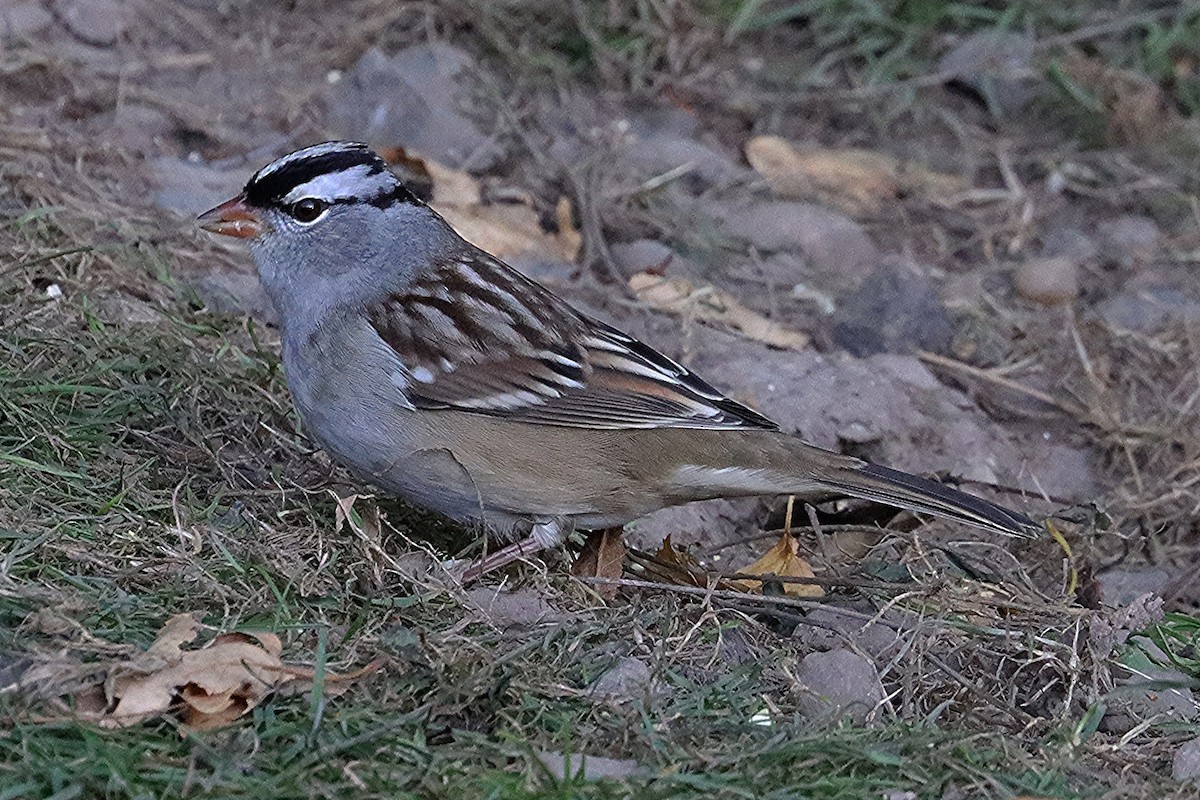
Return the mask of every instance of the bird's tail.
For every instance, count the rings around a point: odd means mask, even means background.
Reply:
[[[1022,514],[932,480],[874,464],[864,463],[862,465],[835,469],[820,474],[817,480],[826,487],[846,494],[895,506],[917,512],[922,512],[1008,535],[1027,538],[1037,535],[1040,529],[1032,519]]]

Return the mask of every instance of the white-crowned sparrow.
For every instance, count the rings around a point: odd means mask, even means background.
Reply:
[[[300,150],[273,162],[252,176],[241,194],[198,218],[208,231],[248,239],[263,284],[282,321],[282,356],[293,399],[310,434],[340,462],[379,487],[456,519],[479,522],[514,543],[488,558],[475,574],[560,542],[576,526],[586,529],[619,526],[662,507],[717,497],[789,494],[812,498],[846,493],[1012,535],[1032,535],[1037,528],[1028,517],[932,481],[805,444],[642,342],[579,312],[538,284],[462,239],[444,220],[407,190],[382,159],[361,143],[329,142]]]

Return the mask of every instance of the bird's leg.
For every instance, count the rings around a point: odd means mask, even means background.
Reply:
[[[571,527],[558,520],[553,519],[545,522],[535,522],[529,536],[494,552],[488,554],[466,570],[462,577],[462,582],[467,583],[514,562],[542,551],[559,546],[570,532]]]

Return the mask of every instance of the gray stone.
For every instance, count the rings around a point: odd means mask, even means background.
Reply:
[[[563,618],[562,613],[548,602],[540,593],[532,589],[507,590],[483,586],[472,589],[467,592],[467,597],[487,618],[490,622],[501,628],[517,626],[527,627],[545,621]]]
[[[1163,568],[1147,566],[1140,568],[1112,568],[1098,575],[1101,602],[1107,606],[1120,607],[1127,606],[1139,597],[1149,594],[1161,595],[1172,579],[1172,574]]]
[[[793,202],[771,201],[725,210],[722,215],[727,232],[748,242],[761,251],[795,250],[803,253],[813,271],[840,285],[849,285],[866,276],[879,261],[879,252],[858,223],[841,213],[813,204]]]
[[[16,39],[37,34],[53,23],[53,17],[37,0],[27,0],[26,2],[6,3],[0,6],[0,39]]]
[[[801,712],[810,717],[829,718],[848,717],[858,724],[866,722],[884,699],[885,693],[874,662],[845,648],[810,654],[801,661],[796,676],[801,685],[801,693],[798,703]]]
[[[537,758],[550,774],[559,780],[577,779],[596,780],[616,780],[649,774],[648,770],[633,759],[618,759],[580,754],[567,754],[542,751],[535,754]]]
[[[107,47],[113,45],[124,31],[127,23],[126,5],[118,0],[56,0],[53,5],[58,19],[81,42],[94,46]]]
[[[255,273],[220,270],[197,274],[188,281],[188,286],[205,305],[208,310],[220,314],[248,314],[270,325],[279,325],[278,315]]]
[[[1172,287],[1157,285],[1128,286],[1119,293],[1100,304],[1097,311],[1102,320],[1112,329],[1153,333],[1174,321],[1191,324],[1200,322],[1200,302]]]
[[[1151,218],[1140,215],[1124,215],[1115,219],[1105,221],[1097,225],[1096,234],[1101,244],[1101,255],[1107,261],[1126,265],[1150,259],[1157,251],[1161,235],[1158,225]]]
[[[1054,305],[1072,302],[1079,294],[1079,265],[1070,258],[1063,256],[1029,258],[1017,265],[1013,274],[1013,283],[1018,293],[1024,298],[1047,305]]]
[[[1037,93],[1037,77],[1033,72],[1034,39],[1031,33],[998,29],[989,29],[968,36],[942,57],[938,64],[938,71],[951,74],[954,79],[971,88],[996,112],[1011,112],[1020,109],[1030,102]]]
[[[739,540],[756,528],[753,522],[760,501],[753,498],[735,500],[717,499],[662,509],[634,521],[625,532],[626,544],[639,549],[655,552],[667,536],[671,537],[674,546],[685,547],[698,544],[715,551],[720,545]],[[718,556],[715,561],[723,560]]]
[[[716,184],[728,182],[748,173],[728,156],[693,139],[661,133],[643,137],[631,136],[618,155],[647,179],[683,170],[683,174],[700,178],[704,184]]]
[[[1092,259],[1098,254],[1099,250],[1097,243],[1080,229],[1072,227],[1060,227],[1047,232],[1042,238],[1042,255],[1048,257],[1062,256],[1078,263]]]
[[[1194,781],[1200,777],[1200,737],[1188,741],[1179,746],[1172,760],[1172,778],[1180,782],[1189,781]]]
[[[364,53],[356,64],[332,86],[329,110],[331,127],[341,136],[389,145],[402,145],[449,166],[462,169],[482,169],[494,164],[500,154],[499,148],[463,111],[469,100],[469,92],[462,79],[475,63],[469,54],[448,44],[437,42],[409,47],[390,57],[373,48]]]
[[[721,376],[719,386],[779,422],[784,431],[798,431],[806,441],[828,449],[840,449],[843,433],[850,433],[860,450],[879,462],[919,474],[946,472],[976,481],[1005,483],[1039,494],[1043,491],[1066,497],[1085,497],[1093,492],[1095,484],[1089,452],[1041,437],[1031,437],[1018,447],[963,394],[941,383],[915,356],[879,354],[860,359],[841,353],[783,352],[708,328],[697,334],[696,356],[688,363],[703,375]]]
[[[649,667],[641,660],[629,656],[620,659],[597,679],[589,689],[589,695],[594,698],[619,703],[645,700],[651,693],[653,680]]]
[[[811,648],[830,649],[848,644],[860,649],[876,660],[884,661],[894,656],[904,645],[902,634],[917,627],[921,622],[915,616],[898,609],[889,610],[881,619],[873,619],[876,615],[876,609],[866,602],[858,603],[849,603],[844,607],[830,603],[806,612],[803,623],[796,628],[795,636]],[[864,623],[863,614],[872,619]]]
[[[188,217],[192,217],[235,195],[245,183],[246,173],[244,169],[225,169],[200,161],[191,161],[168,156],[164,156],[147,162],[150,179],[160,188],[153,198],[158,206]]]
[[[610,245],[610,251],[616,265],[623,275],[627,277],[646,270],[659,271],[668,268],[680,259],[671,247],[661,242],[648,239],[642,239],[631,242]]]
[[[953,340],[954,327],[949,315],[939,301],[936,290],[926,277],[917,270],[896,260],[886,260],[856,288],[840,298],[833,316],[833,341],[857,357],[886,352],[897,353],[925,350],[935,352],[948,352]]]

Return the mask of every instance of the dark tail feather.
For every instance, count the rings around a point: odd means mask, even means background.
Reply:
[[[878,465],[868,464],[859,468],[850,468],[821,477],[828,486],[863,498],[958,521],[1004,534],[1026,538],[1037,535],[1040,529],[1029,517],[937,482]]]

